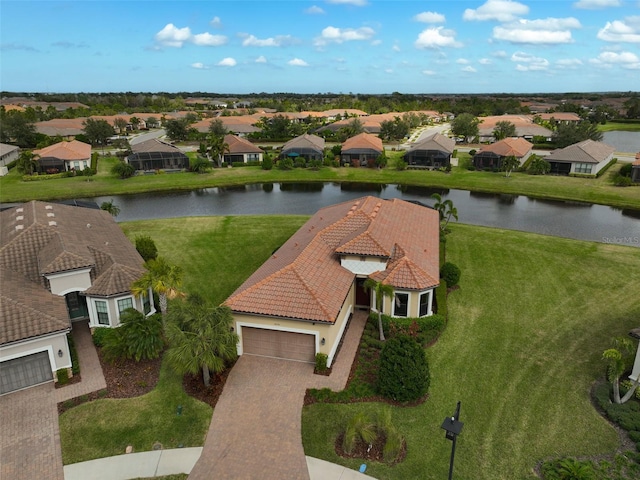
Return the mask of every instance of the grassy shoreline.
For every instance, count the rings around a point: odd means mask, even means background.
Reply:
[[[34,200],[51,200],[116,195],[185,191],[216,187],[228,187],[248,184],[294,182],[351,182],[385,184],[400,184],[447,189],[456,189],[486,193],[497,193],[523,195],[541,199],[577,201],[623,208],[640,209],[640,187],[621,188],[612,185],[611,180],[621,166],[616,164],[599,179],[550,176],[534,176],[524,173],[513,173],[508,179],[501,173],[471,171],[455,166],[449,175],[439,171],[396,170],[388,168],[380,170],[361,168],[334,168],[324,167],[317,171],[302,169],[283,171],[275,169],[267,171],[254,167],[216,169],[206,174],[182,173],[159,175],[144,175],[122,180],[114,177],[108,172],[116,159],[108,157],[100,159],[98,174],[90,178],[80,177],[24,182],[14,169],[7,176],[0,178],[0,202],[7,203]]]

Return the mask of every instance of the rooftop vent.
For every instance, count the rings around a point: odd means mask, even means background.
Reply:
[[[16,209],[16,212],[19,213],[23,213],[24,210],[23,207],[20,207]]]
[[[24,229],[24,225],[20,224],[18,225],[16,225],[15,228],[16,231],[22,230]]]
[[[56,226],[57,224],[57,222],[55,221],[49,221],[49,226]]]
[[[54,207],[50,205],[46,205],[45,208],[47,210],[52,210],[53,208]]]
[[[16,220],[18,221],[22,221],[24,218],[24,216],[20,215],[18,216],[16,216]]]
[[[55,217],[55,214],[53,212],[49,212],[48,214],[47,212],[47,217]]]
[[[91,228],[91,224],[89,223],[88,222],[86,226],[88,226],[86,227],[90,229]]]

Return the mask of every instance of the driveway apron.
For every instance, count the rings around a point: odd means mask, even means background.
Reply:
[[[366,320],[366,312],[357,312],[352,318],[330,377],[314,375],[312,364],[248,355],[241,356],[231,371],[223,392],[215,408],[202,455],[189,476],[191,480],[225,479],[298,480],[310,479],[301,438],[301,413],[306,389],[311,387],[320,388],[325,386],[337,390],[344,388]]]

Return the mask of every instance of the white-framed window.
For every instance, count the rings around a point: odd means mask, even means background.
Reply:
[[[248,153],[250,154],[246,154],[247,161],[258,161],[259,159],[259,155],[261,154],[255,153]]]
[[[429,308],[430,292],[425,292],[420,294],[419,301],[419,316],[421,317],[429,315]]]
[[[119,314],[122,314],[123,311],[129,308],[133,308],[133,299],[130,297],[122,299],[119,299],[117,302]]]
[[[73,164],[73,168],[77,170],[79,170],[80,166],[80,162],[78,161],[74,161]]]
[[[394,296],[393,311],[393,316],[398,317],[408,317],[408,310],[409,294],[402,292],[396,292]]]
[[[98,323],[101,325],[110,325],[109,318],[108,307],[106,301],[99,300],[95,300],[95,306],[97,315]]]
[[[145,315],[149,314],[151,310],[150,297],[148,293],[149,292],[143,292],[141,296],[142,297],[143,309]]]
[[[575,166],[575,173],[591,174],[592,172],[592,165],[587,163],[576,163]]]

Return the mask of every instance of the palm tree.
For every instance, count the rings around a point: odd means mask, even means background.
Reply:
[[[229,153],[229,146],[224,140],[224,136],[210,134],[207,138],[207,146],[211,156],[217,163],[220,168],[222,165],[222,159],[225,153]]]
[[[169,312],[166,331],[166,336],[170,346],[166,353],[169,362],[177,373],[183,374],[187,373],[196,374],[201,370],[204,386],[210,387],[210,372],[220,373],[224,370],[226,362],[235,359],[237,355],[236,346],[238,342],[238,335],[232,331],[233,318],[230,308],[223,306],[215,307],[210,305],[201,297],[197,295],[189,295],[186,301],[173,303]]]
[[[112,198],[110,201],[106,201],[104,202],[100,205],[100,209],[104,210],[110,213],[113,217],[117,217],[118,216],[120,212],[120,208],[116,205],[114,203]]]
[[[632,341],[628,338],[620,337],[613,340],[613,347],[604,351],[602,357],[608,363],[607,374],[608,380],[612,383],[613,389],[613,399],[616,404],[622,404],[629,400],[633,395],[640,382],[640,374],[634,382],[632,386],[622,398],[620,397],[619,380],[626,370],[631,361],[631,357],[634,350]]]
[[[440,224],[441,231],[444,233],[449,222],[452,216],[457,222],[458,218],[458,214],[457,209],[453,204],[453,202],[449,199],[443,201],[441,195],[435,193],[430,197],[436,200],[433,208],[439,212]],[[442,224],[443,220],[446,223]]]
[[[138,130],[138,127],[140,123],[141,123],[139,118],[134,116],[132,116],[129,120],[129,122],[132,126],[133,130]]]
[[[16,167],[19,173],[24,174],[32,175],[37,168],[38,164],[39,155],[35,154],[30,150],[22,151],[17,161]]]
[[[135,281],[132,285],[131,290],[134,295],[139,296],[147,292],[150,288],[158,294],[160,307],[163,318],[166,316],[168,299],[173,299],[185,295],[179,290],[182,285],[183,275],[182,269],[178,266],[172,265],[163,257],[158,256],[157,258],[146,261],[144,266],[147,270],[142,277]]]
[[[380,340],[385,341],[384,332],[382,322],[382,318],[383,298],[386,296],[390,298],[393,296],[394,292],[393,287],[382,283],[370,278],[368,278],[363,285],[364,289],[374,292],[376,307],[378,314],[378,321]]]

